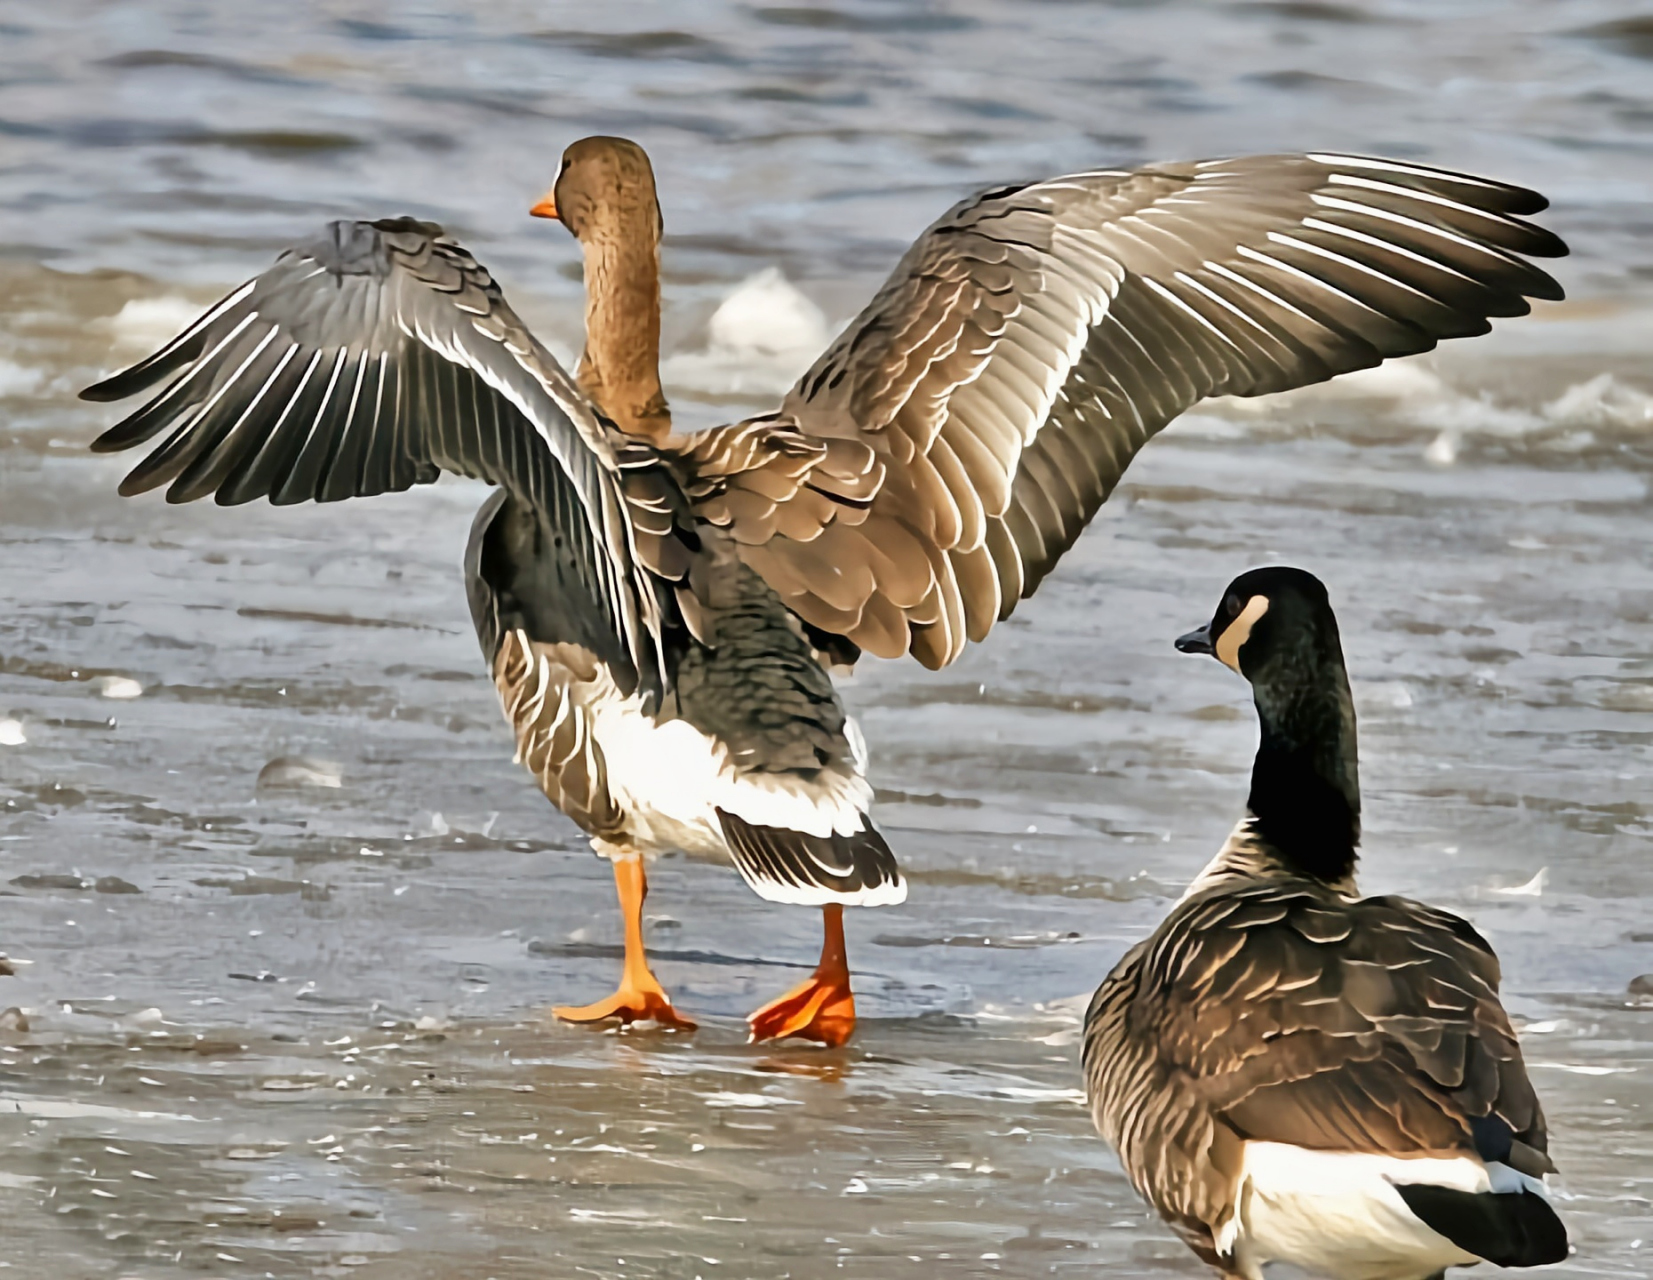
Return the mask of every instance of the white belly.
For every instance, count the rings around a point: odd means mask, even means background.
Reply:
[[[1413,1216],[1395,1188],[1395,1183],[1427,1183],[1469,1192],[1514,1190],[1523,1185],[1542,1191],[1542,1185],[1499,1164],[1488,1165],[1475,1158],[1406,1158],[1364,1153],[1316,1152],[1282,1143],[1246,1142],[1234,1217],[1218,1238],[1219,1249],[1230,1250],[1246,1280],[1262,1280],[1262,1266],[1272,1262],[1288,1262],[1317,1275],[1344,1280],[1422,1280],[1447,1267],[1468,1265],[1479,1261]]]
[[[592,734],[604,757],[610,796],[628,816],[636,851],[651,854],[679,850],[691,854],[728,857],[717,809],[734,813],[751,823],[823,836],[836,832],[847,835],[859,830],[872,799],[871,787],[858,772],[826,770],[808,780],[796,774],[737,771],[726,746],[681,720],[655,721],[645,713],[639,698],[622,696],[607,678],[574,686],[573,691],[591,720]]]

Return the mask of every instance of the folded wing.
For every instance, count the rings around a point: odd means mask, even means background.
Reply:
[[[1236,1140],[1280,1143],[1309,1150],[1407,1156],[1463,1152],[1540,1178],[1549,1168],[1545,1122],[1512,1026],[1498,999],[1498,961],[1486,943],[1464,920],[1408,900],[1382,897],[1349,905],[1286,886],[1264,886],[1243,893],[1191,900],[1178,909],[1145,948],[1128,982],[1103,984],[1087,1019],[1086,1065],[1093,1098],[1113,1100],[1102,1109],[1120,1129],[1111,1136],[1145,1185],[1172,1190],[1174,1218],[1210,1224],[1235,1175]]]
[[[1559,299],[1561,288],[1528,260],[1566,253],[1558,238],[1522,219],[1545,208],[1543,197],[1517,187],[1411,164],[1337,154],[1266,156],[1085,173],[990,191],[951,210],[917,241],[874,299],[793,389],[772,420],[722,429],[732,457],[763,426],[784,446],[708,487],[699,509],[746,545],[748,560],[806,621],[884,657],[909,651],[933,668],[952,661],[1036,588],[1109,494],[1138,450],[1175,416],[1208,395],[1265,395],[1432,348],[1439,340],[1486,332],[1489,318],[1526,314],[1529,298]],[[821,464],[801,466],[802,440],[815,444]]]

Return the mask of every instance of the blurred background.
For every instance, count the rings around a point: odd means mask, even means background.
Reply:
[[[0,1245],[0,1270],[28,1276],[749,1277],[1204,1274],[1131,1194],[1080,1105],[1076,1032],[1087,994],[1218,846],[1242,804],[1255,729],[1242,682],[1170,649],[1245,566],[1287,559],[1323,576],[1339,609],[1362,721],[1366,889],[1412,893],[1469,916],[1495,944],[1551,1126],[1576,1256],[1555,1275],[1643,1277],[1653,1250],[1653,800],[1653,575],[1648,483],[1653,464],[1653,9],[1602,0],[732,4],[93,3],[0,4]],[[620,951],[609,873],[518,770],[471,632],[457,566],[480,488],[459,482],[336,508],[178,508],[113,492],[129,461],[85,452],[114,412],[72,398],[97,375],[142,356],[324,219],[408,213],[442,222],[488,265],[537,332],[570,361],[581,346],[580,256],[564,228],[527,217],[569,141],[597,131],[632,136],[652,153],[665,212],[666,383],[683,428],[768,408],[936,215],[981,185],[1084,168],[1268,150],[1341,149],[1419,160],[1537,187],[1574,254],[1556,268],[1570,299],[1429,356],[1274,400],[1206,405],[1160,437],[1037,598],[947,672],[867,660],[844,690],[870,741],[882,820],[914,881],[908,903],[848,920],[863,1025],[846,1051],[744,1047],[742,1016],[813,967],[817,917],[758,902],[726,868],[662,862],[648,907],[660,975],[704,1029],[693,1038],[560,1027],[543,1010],[609,990]]]

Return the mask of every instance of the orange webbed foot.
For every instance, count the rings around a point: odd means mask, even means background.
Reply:
[[[676,1011],[649,966],[643,941],[642,910],[647,891],[646,877],[641,858],[634,856],[614,858],[614,875],[625,928],[624,965],[622,980],[617,991],[606,999],[586,1006],[555,1006],[552,1011],[556,1017],[573,1023],[589,1023],[617,1019],[624,1024],[650,1020],[663,1027],[688,1031],[697,1027],[694,1021]]]
[[[652,1021],[664,1027],[686,1031],[695,1029],[697,1025],[694,1020],[678,1012],[660,987],[623,986],[612,995],[595,1003],[583,1006],[555,1006],[552,1011],[560,1020],[576,1023],[589,1023],[616,1019],[627,1025],[635,1022]]]
[[[795,1037],[813,1040],[832,1047],[841,1046],[849,1040],[855,1027],[855,1006],[847,974],[824,976],[818,972],[807,981],[748,1016],[751,1042]]]

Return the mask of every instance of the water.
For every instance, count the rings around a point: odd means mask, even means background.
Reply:
[[[1076,1035],[1083,998],[1218,845],[1241,803],[1254,730],[1240,682],[1169,647],[1246,565],[1285,558],[1321,573],[1339,605],[1361,716],[1370,891],[1407,891],[1468,915],[1496,945],[1551,1126],[1576,1256],[1555,1275],[1642,1277],[1653,1245],[1653,1010],[1628,985],[1653,969],[1653,604],[1649,344],[1653,336],[1653,26],[1626,4],[1386,3],[747,6],[539,5],[0,5],[0,513],[0,951],[0,1270],[24,1276],[697,1277],[1201,1275],[1132,1195],[1079,1105]],[[684,424],[766,405],[930,218],[974,185],[1101,163],[1305,146],[1389,152],[1525,181],[1552,195],[1571,301],[1431,358],[1270,403],[1214,406],[1166,433],[1034,602],[947,673],[868,661],[845,691],[871,740],[882,818],[914,881],[908,904],[848,918],[863,1024],[846,1051],[743,1046],[741,1015],[800,979],[819,946],[815,916],[759,903],[726,869],[664,861],[648,901],[659,971],[700,1034],[607,1033],[556,1025],[543,1010],[608,990],[619,954],[609,875],[518,771],[468,624],[456,565],[479,490],[461,483],[330,509],[174,507],[113,496],[126,462],[84,453],[111,414],[71,398],[96,373],[138,355],[324,217],[406,211],[446,222],[504,279],[518,308],[565,354],[579,347],[578,255],[563,230],[525,217],[569,139],[623,131],[651,148],[666,210],[668,388]]]

